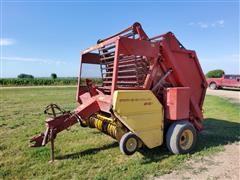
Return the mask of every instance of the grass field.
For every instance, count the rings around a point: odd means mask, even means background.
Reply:
[[[77,85],[78,79],[75,77],[59,77],[55,79],[49,78],[0,78],[0,87],[8,87],[25,86],[54,86],[73,85]],[[100,84],[102,82],[101,78],[87,78],[90,79],[96,84]],[[82,82],[84,82],[86,78],[82,78]]]
[[[69,131],[65,131],[59,134],[56,140],[55,156],[57,160],[53,163],[49,163],[50,156],[49,145],[41,148],[28,148],[30,137],[44,130],[44,121],[45,117],[42,112],[45,106],[52,102],[62,105],[63,109],[70,110],[76,106],[75,99],[75,88],[62,87],[64,88],[10,89],[0,89],[0,102],[1,106],[0,117],[0,179],[75,179],[140,179],[167,173],[182,166],[185,161],[190,158],[197,158],[217,152],[223,149],[222,145],[239,141],[240,134],[239,105],[229,103],[228,101],[212,96],[207,96],[204,107],[206,120],[204,122],[205,130],[200,134],[196,152],[192,154],[180,155],[173,155],[168,152],[165,146],[160,147],[150,150],[144,149],[132,156],[127,157],[121,154],[119,150],[118,145],[113,139],[101,133],[94,129],[84,129],[75,124]]]

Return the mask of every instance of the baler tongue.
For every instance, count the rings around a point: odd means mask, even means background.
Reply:
[[[30,143],[31,143],[30,147],[38,147],[45,146],[50,140],[51,144],[51,148],[52,152],[51,158],[53,162],[54,158],[54,139],[56,138],[57,134],[58,133],[64,130],[77,123],[78,123],[82,126],[84,126],[84,122],[81,118],[86,118],[94,113],[99,110],[97,102],[93,99],[91,99],[86,103],[81,105],[73,112],[66,111],[62,109],[57,105],[55,104],[51,104],[47,106],[44,112],[46,114],[51,117],[46,119],[46,127],[47,127],[45,132],[35,136],[30,139]]]
[[[65,129],[66,123],[70,123],[68,121],[70,120],[74,122],[70,117],[72,115],[71,113],[61,109],[58,105],[54,104],[50,104],[45,108],[44,113],[48,115],[50,117],[46,119],[46,126],[47,128],[45,132],[35,136],[30,139],[30,147],[38,147],[45,146],[50,140],[51,142],[51,161],[54,161],[54,139],[56,138],[56,134],[61,131]]]
[[[30,139],[30,143],[33,143],[29,146],[34,147],[36,147],[45,146],[45,145],[51,138],[49,134],[50,128],[49,123],[50,121],[54,121],[60,118],[61,120],[63,116],[66,117],[66,115],[70,116],[70,112],[63,110],[57,105],[55,104],[51,104],[47,106],[44,111],[44,114],[46,114],[50,117],[46,119],[46,124],[47,128],[45,132],[35,136]],[[51,127],[51,129],[56,129],[56,127]]]

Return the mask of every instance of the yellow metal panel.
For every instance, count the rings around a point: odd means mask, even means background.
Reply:
[[[140,138],[148,148],[153,148],[162,144],[163,140],[163,108],[161,104],[155,96],[150,90],[119,90],[114,92],[113,99],[113,109],[116,114],[119,118],[122,123],[126,126]]]

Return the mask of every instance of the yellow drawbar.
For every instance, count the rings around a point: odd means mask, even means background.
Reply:
[[[118,90],[114,92],[113,99],[113,110],[116,115],[119,119],[127,128],[138,136],[148,148],[153,148],[157,146],[160,146],[163,142],[163,109],[162,105],[155,96],[150,90]]]

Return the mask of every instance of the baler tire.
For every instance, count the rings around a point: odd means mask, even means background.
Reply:
[[[139,140],[137,136],[133,133],[131,132],[129,132],[125,134],[121,137],[119,144],[120,151],[125,155],[130,155],[134,154],[137,150],[139,146]],[[126,147],[129,145],[131,147]],[[133,149],[128,149],[131,148]]]
[[[210,89],[215,90],[217,89],[217,86],[215,82],[211,82],[213,83],[210,83],[209,87]]]
[[[171,125],[168,130],[166,136],[166,143],[169,150],[174,154],[183,154],[190,153],[195,147],[197,139],[197,135],[196,130],[192,124],[188,121],[180,121],[172,124]]]

